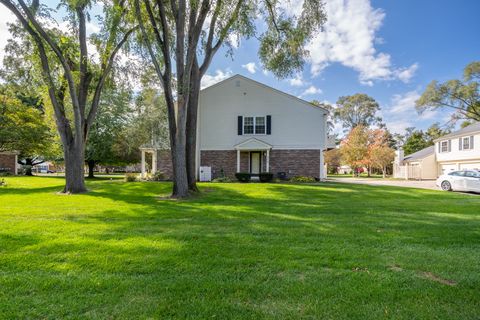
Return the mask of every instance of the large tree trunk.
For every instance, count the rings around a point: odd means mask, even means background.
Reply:
[[[64,147],[65,167],[65,174],[66,182],[65,187],[63,191],[65,193],[82,193],[87,191],[84,180],[84,148],[83,144],[79,143],[72,143]]]
[[[24,171],[26,176],[33,176],[32,170],[33,168],[33,159],[30,158],[26,158],[25,161],[25,171]]]
[[[197,118],[199,97],[200,85],[200,71],[198,67],[197,59],[195,57],[192,69],[189,102],[187,114],[187,122],[186,127],[187,137],[186,154],[187,170],[188,186],[190,191],[195,192],[199,192],[196,183],[196,160]]]
[[[185,198],[189,196],[188,183],[187,171],[186,160],[186,142],[184,133],[180,132],[180,135],[184,135],[179,139],[177,138],[175,143],[172,147],[173,177],[174,175],[172,198]]]
[[[89,160],[87,161],[88,167],[88,178],[94,178],[94,172],[95,164],[96,164],[94,160]]]

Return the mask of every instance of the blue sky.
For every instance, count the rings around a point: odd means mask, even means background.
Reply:
[[[257,57],[258,44],[256,40],[241,40],[234,52],[233,60],[222,52],[218,53],[204,79],[204,85],[212,84],[236,73],[241,74],[307,100],[316,100],[335,103],[340,96],[366,92],[381,104],[381,114],[390,130],[401,133],[406,127],[413,126],[424,129],[435,122],[446,123],[449,117],[450,111],[435,111],[417,115],[413,104],[429,82],[434,79],[441,81],[461,77],[463,68],[468,63],[480,59],[479,19],[480,1],[472,0],[327,0],[326,8],[328,19],[324,32],[317,34],[308,46],[310,57],[303,71],[292,78],[279,80],[269,73],[265,73]],[[14,19],[4,7],[0,5],[0,50],[3,50],[8,34],[5,23]],[[301,0],[284,0],[284,8],[291,13],[298,12]],[[57,1],[44,1],[56,7]],[[335,131],[342,132],[338,124]],[[0,59],[4,56],[0,51]]]

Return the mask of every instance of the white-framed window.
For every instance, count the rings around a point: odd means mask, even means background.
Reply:
[[[470,143],[470,137],[464,137],[460,140],[462,140],[462,149],[465,150],[469,150],[471,148]]]
[[[255,117],[243,117],[243,133],[246,134],[254,134],[254,121]]]
[[[449,140],[444,140],[446,141],[441,141],[440,144],[440,148],[439,148],[441,153],[448,152],[450,151],[449,144]]]
[[[266,117],[264,116],[247,116],[243,117],[243,134],[247,135],[249,134],[253,134],[262,135],[266,134]]]

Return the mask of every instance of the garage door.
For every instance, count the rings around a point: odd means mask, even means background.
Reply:
[[[440,168],[441,168],[441,170],[442,174],[447,173],[454,170],[457,170],[457,168],[456,164],[442,164]]]
[[[460,166],[461,169],[480,169],[480,162],[476,162],[478,163],[461,163]]]

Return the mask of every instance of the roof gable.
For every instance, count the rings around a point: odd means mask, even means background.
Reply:
[[[210,86],[205,88],[200,91],[203,92],[213,88],[221,86],[233,80],[238,79],[244,80],[253,84],[264,88],[270,91],[281,94],[290,99],[294,100],[303,104],[310,107],[317,108],[325,112],[325,113],[329,113],[328,110],[320,106],[315,105],[305,100],[299,98],[295,96],[282,91],[252,79],[239,74],[237,74],[231,77],[230,77]]]

